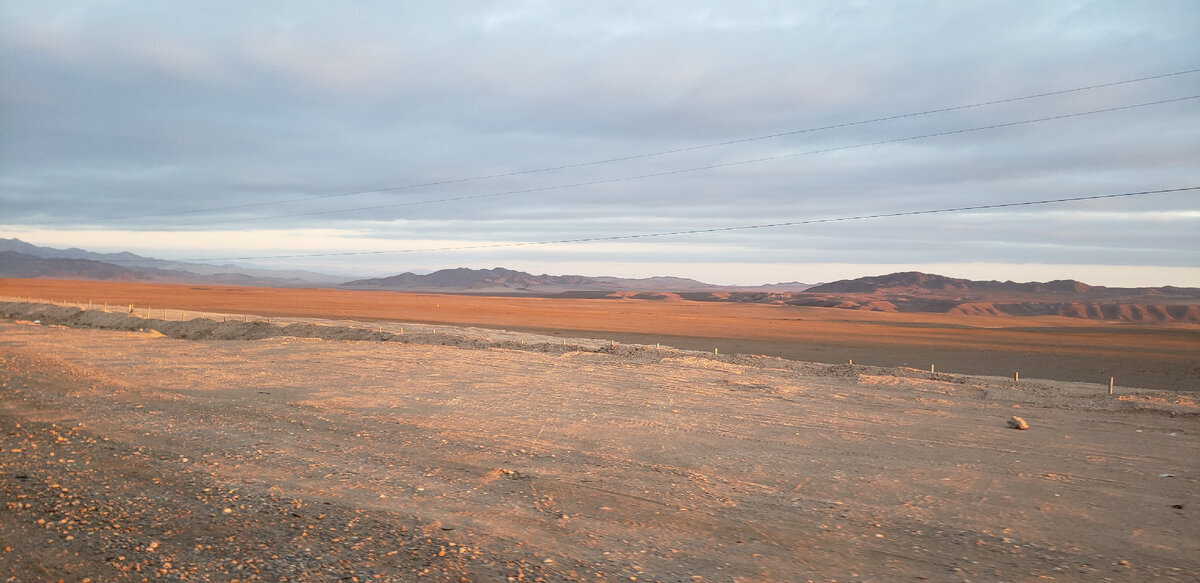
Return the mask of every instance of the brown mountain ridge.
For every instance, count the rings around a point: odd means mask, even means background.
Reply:
[[[1200,323],[1200,289],[1173,286],[1126,288],[1095,286],[1069,279],[1045,282],[979,281],[911,271],[837,281],[813,286],[797,282],[747,287],[716,285],[679,277],[626,278],[599,276],[533,274],[500,267],[489,269],[448,268],[427,274],[403,273],[388,277],[349,281],[322,274],[294,271],[279,271],[165,261],[124,253],[99,254],[77,249],[60,250],[35,246],[16,239],[0,239],[0,277],[192,283],[218,283],[273,287],[323,287],[341,284],[342,289],[493,295],[756,303],[888,312],[912,312],[1002,316],[1060,316],[1118,322],[1177,322]]]
[[[425,274],[404,273],[395,276],[348,282],[342,286],[349,289],[462,293],[486,295],[530,295],[587,298],[679,300],[752,303],[892,312],[913,312],[1003,316],[1058,316],[1122,322],[1200,322],[1200,288],[1164,287],[1124,288],[1094,286],[1074,280],[1058,280],[1047,282],[978,281],[917,272],[903,272],[838,281],[817,285],[740,287],[719,286],[682,278],[664,277],[637,279],[606,277],[536,275],[504,268],[484,269],[456,268]]]
[[[628,291],[657,292],[712,291],[731,289],[724,286],[709,284],[692,279],[676,277],[625,278],[606,276],[557,275],[535,274],[498,267],[490,269],[455,268],[439,270],[428,274],[404,273],[388,277],[357,280],[342,284],[342,288],[369,290],[418,291],[453,293],[555,295],[580,292]],[[792,289],[806,289],[808,285],[795,283]]]
[[[1200,323],[1200,289],[1170,286],[1133,288],[1094,286],[1074,280],[1058,280],[1047,282],[977,281],[916,272],[900,272],[892,274],[837,281],[812,287],[800,293],[778,294],[726,299],[790,305],[891,312],[916,312],[1003,316],[1059,316],[1123,322],[1183,322]]]

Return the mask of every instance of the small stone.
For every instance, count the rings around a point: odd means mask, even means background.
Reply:
[[[1023,418],[1016,416],[1012,416],[1007,422],[1007,426],[1014,429],[1021,430],[1025,430],[1029,428],[1028,424]]]

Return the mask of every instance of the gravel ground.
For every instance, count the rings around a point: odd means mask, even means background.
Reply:
[[[290,322],[156,321],[65,309],[37,311],[52,321],[0,324],[0,581],[637,581],[746,583],[808,581],[1200,581],[1196,510],[1198,404],[1187,394],[1147,390],[1107,396],[1094,385],[987,378],[915,370],[811,363],[569,340],[472,330],[406,330],[403,340],[376,338],[388,325],[362,327]],[[1030,422],[1026,432],[1006,428],[1014,412]]]
[[[543,581],[543,566],[521,558],[507,559],[489,556],[477,548],[447,540],[450,530],[386,512],[366,511],[324,501],[296,499],[250,483],[231,488],[190,467],[187,458],[167,457],[146,447],[130,447],[75,427],[17,419],[0,408],[0,489],[6,504],[0,514],[0,532],[5,540],[0,562],[0,576],[6,582],[55,581],[352,581]],[[44,380],[4,375],[4,387]],[[5,362],[5,373],[12,373],[11,361]]]

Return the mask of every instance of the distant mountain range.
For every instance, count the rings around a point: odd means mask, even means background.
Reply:
[[[36,246],[20,240],[0,238],[0,277],[21,278],[43,278],[180,283],[214,283],[234,285],[288,287],[342,287],[349,289],[516,295],[588,294],[615,291],[667,291],[671,292],[726,291],[801,291],[811,285],[797,282],[748,287],[721,286],[678,277],[655,277],[640,279],[608,277],[534,275],[504,268],[484,269],[446,269],[427,274],[405,273],[389,277],[349,281],[345,278],[321,273],[247,268],[233,265],[213,265],[153,259],[126,252],[114,253],[97,253],[75,248],[65,250]]]
[[[808,291],[814,293],[878,293],[882,292],[901,293],[919,293],[923,294],[1003,292],[1007,293],[1070,294],[1079,294],[1086,293],[1096,288],[1087,284],[1073,280],[1057,280],[1044,283],[1038,282],[1018,283],[1010,281],[974,281],[918,272],[899,272],[887,275],[866,277],[849,280],[842,280],[811,287]]]
[[[482,269],[455,268],[441,270],[426,274],[404,273],[389,277],[357,280],[345,283],[341,287],[352,289],[492,294],[518,294],[551,295],[607,291],[656,292],[712,292],[736,290],[744,291],[757,290],[802,291],[811,285],[795,282],[752,287],[735,287],[710,284],[691,279],[675,277],[625,278],[602,276],[561,275],[536,275],[504,268]]]
[[[112,253],[97,253],[76,248],[58,249],[38,246],[16,239],[0,238],[0,277],[19,278],[44,278],[178,283],[214,283],[234,285],[286,287],[307,287],[334,286],[345,282],[347,278],[299,270],[276,270],[249,268],[232,265],[213,265],[154,259],[126,252]]]
[[[920,296],[960,300],[1007,297],[1107,300],[1184,300],[1200,298],[1200,288],[1168,286],[1156,287],[1124,288],[1094,286],[1075,280],[1056,280],[1048,282],[977,281],[916,272],[900,272],[887,275],[837,281],[813,286],[805,291],[810,295],[867,294],[890,296]]]
[[[797,282],[745,287],[716,285],[679,277],[627,278],[573,275],[537,275],[509,269],[445,269],[426,274],[408,272],[388,277],[352,280],[313,272],[252,269],[229,265],[218,266],[152,259],[128,253],[94,253],[78,249],[59,250],[35,246],[15,239],[0,239],[0,277],[104,280],[138,282],[195,283],[282,287],[340,287],[344,289],[444,293],[733,302],[891,312],[918,312],[1002,316],[1035,316],[1052,315],[1104,320],[1155,322],[1170,321],[1200,323],[1200,288],[1173,287],[1117,288],[1094,286],[1070,279],[1046,282],[976,281],[916,272],[904,272],[811,285]]]
[[[534,295],[588,298],[668,299],[719,302],[733,302],[894,312],[923,312],[1002,316],[1036,316],[1053,315],[1116,321],[1171,321],[1200,322],[1200,289],[1175,287],[1139,288],[1113,288],[1094,286],[1070,279],[1047,282],[976,281],[915,272],[904,272],[832,282],[813,286],[797,283],[750,287],[719,286],[688,279],[664,277],[637,279],[602,277],[537,275],[501,268],[481,270],[459,268],[442,270],[425,275],[405,273],[389,277],[351,281],[341,286],[350,289],[468,293],[491,295]]]
[[[915,272],[902,272],[886,275],[844,280],[814,286],[799,294],[777,294],[757,301],[789,305],[894,312],[926,312],[968,315],[1021,316],[1052,315],[1115,321],[1178,321],[1200,323],[1200,288],[1173,287],[1115,288],[1089,285],[1075,280],[1057,280],[1049,282],[976,281]]]

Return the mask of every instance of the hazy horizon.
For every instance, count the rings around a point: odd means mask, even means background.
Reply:
[[[810,274],[826,273],[825,278],[782,280],[737,280],[709,279],[667,272],[655,272],[651,266],[641,266],[642,271],[632,271],[624,264],[606,265],[588,264],[591,269],[607,269],[611,271],[576,272],[570,270],[574,264],[562,264],[559,270],[546,271],[544,262],[525,268],[510,265],[481,263],[477,265],[448,265],[429,268],[389,269],[385,266],[376,266],[375,271],[341,272],[334,270],[315,271],[322,274],[349,279],[383,278],[404,273],[428,274],[439,270],[462,268],[482,270],[500,268],[522,271],[535,275],[639,278],[662,277],[676,277],[692,279],[708,284],[749,287],[787,283],[821,284],[839,280],[886,275],[904,271],[915,271],[955,278],[983,281],[1045,282],[1066,279],[1075,279],[1087,284],[1111,287],[1200,287],[1200,284],[1184,284],[1176,282],[1146,283],[1149,271],[1161,275],[1163,268],[1149,268],[1141,266],[1101,266],[1110,277],[1099,280],[1087,280],[1075,277],[1062,277],[1062,273],[1071,271],[1072,266],[1034,264],[1010,266],[983,264],[951,264],[910,266],[906,269],[898,269],[893,265],[798,265],[776,266],[781,270],[800,270]],[[203,264],[216,265],[231,265],[252,269],[279,269],[278,266],[241,261],[215,262],[210,261]],[[998,277],[994,274],[1008,271],[1041,275],[1031,278]],[[97,249],[80,248],[85,251],[104,253],[116,253],[128,251],[127,249]],[[64,251],[72,246],[39,245]],[[142,255],[151,259],[163,259],[150,255]]]

